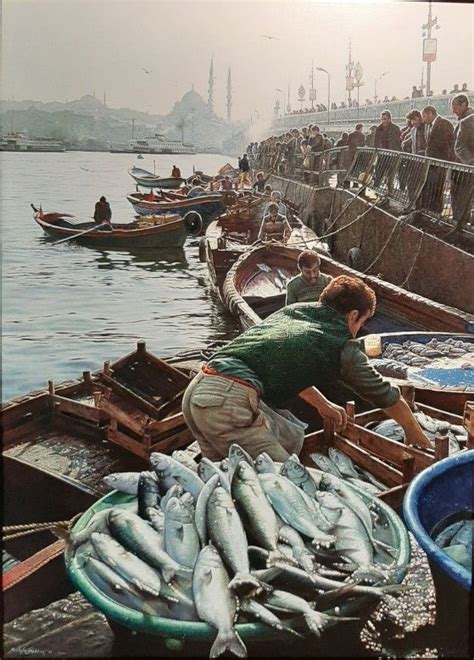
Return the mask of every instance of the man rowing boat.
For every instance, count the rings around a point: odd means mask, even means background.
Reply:
[[[321,391],[339,380],[376,407],[380,407],[404,428],[408,442],[425,447],[431,446],[398,388],[382,377],[369,363],[355,338],[360,329],[375,311],[375,293],[361,279],[342,276],[331,281],[321,294],[320,303],[299,303],[285,307],[242,334],[216,353],[189,385],[183,399],[183,412],[186,422],[199,444],[203,455],[214,461],[225,457],[231,444],[237,441],[253,458],[264,451],[275,460],[283,461],[293,452],[299,453],[303,444],[305,425],[286,410],[281,410],[288,400],[297,395],[316,409],[323,418],[332,419],[338,431],[344,430],[347,422],[345,409],[329,401]]]

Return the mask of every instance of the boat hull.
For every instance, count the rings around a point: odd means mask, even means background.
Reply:
[[[88,229],[87,224],[73,228],[65,226],[60,226],[47,221],[47,214],[43,220],[35,213],[35,219],[47,236],[58,240],[69,238],[79,244],[89,247],[127,249],[142,248],[159,248],[182,247],[186,239],[186,233],[182,218],[177,216],[173,221],[159,225],[153,225],[142,228],[126,228],[122,229],[115,225],[113,231],[107,231],[93,230],[81,236],[76,235]],[[94,226],[89,223],[90,228]]]
[[[223,212],[224,208],[222,204],[220,195],[207,196],[203,198],[190,198],[181,200],[157,202],[149,202],[145,200],[138,200],[132,195],[128,195],[127,198],[137,215],[144,216],[152,214],[176,213],[183,217],[190,212],[195,212],[200,214],[204,222],[210,222],[213,217]]]

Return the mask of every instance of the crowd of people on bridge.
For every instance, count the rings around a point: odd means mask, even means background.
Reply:
[[[288,175],[301,174],[303,179],[308,179],[307,174],[320,172],[324,169],[338,170],[338,178],[347,188],[350,184],[344,175],[356,159],[357,148],[364,147],[403,152],[448,162],[474,165],[474,111],[469,104],[469,98],[464,94],[458,94],[451,99],[452,112],[457,118],[455,127],[449,119],[440,116],[434,106],[428,105],[421,109],[414,109],[407,113],[405,125],[401,127],[393,122],[390,111],[386,109],[380,113],[380,124],[371,126],[368,132],[364,132],[362,123],[356,124],[352,132],[344,132],[336,142],[314,124],[299,128],[293,128],[277,136],[271,136],[259,143],[253,142],[248,145],[247,152],[251,169]],[[472,173],[453,170],[450,181],[453,212],[457,217],[457,225],[464,225],[470,213],[472,194]],[[419,197],[418,206],[442,214],[447,169],[432,161],[424,189]],[[379,185],[384,172],[380,164],[375,166],[373,180],[375,188]],[[409,182],[402,180],[409,178],[400,171],[398,185],[409,189]],[[263,188],[265,181],[261,173],[254,184]],[[389,190],[393,183],[393,179],[387,183]],[[335,152],[335,147],[348,147]],[[463,203],[458,204],[462,194]]]

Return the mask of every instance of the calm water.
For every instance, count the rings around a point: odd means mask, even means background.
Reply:
[[[41,204],[44,211],[71,212],[79,223],[93,215],[95,201],[104,194],[111,204],[114,222],[127,222],[133,219],[133,210],[124,195],[134,190],[134,183],[127,171],[133,163],[153,171],[154,159],[157,173],[169,176],[173,164],[178,164],[184,177],[192,174],[193,166],[207,173],[213,173],[227,162],[235,165],[235,159],[220,155],[148,156],[138,161],[130,154],[68,152],[63,154],[28,154],[2,153],[1,227],[2,249],[2,399],[6,400],[18,394],[46,385],[48,378],[57,382],[80,375],[84,369],[98,369],[105,359],[113,360],[134,349],[137,339],[146,339],[148,349],[162,356],[203,346],[213,340],[225,338],[236,332],[237,325],[211,294],[206,265],[199,262],[197,240],[189,237],[183,249],[126,251],[92,249],[69,242],[54,247],[32,219],[30,203]]]

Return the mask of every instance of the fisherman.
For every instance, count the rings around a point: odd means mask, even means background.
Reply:
[[[245,185],[251,186],[250,175],[250,166],[247,155],[245,152],[238,162],[240,173],[239,180],[239,184],[242,188]]]
[[[265,206],[263,216],[266,216],[269,212],[269,207],[272,202],[278,204],[278,213],[286,217],[288,213],[287,207],[282,201],[282,195],[280,191],[276,190],[271,190],[270,195],[270,199]]]
[[[99,201],[95,205],[94,216],[93,216],[95,223],[99,225],[104,225],[99,229],[106,231],[112,231],[112,227],[111,222],[112,214],[110,206],[105,197],[106,196],[101,196]]]
[[[242,334],[216,353],[189,385],[183,397],[183,414],[189,427],[200,446],[203,455],[212,460],[219,460],[226,456],[230,445],[236,442],[254,458],[264,451],[275,460],[284,461],[292,452],[299,453],[303,444],[305,425],[282,407],[292,398],[297,395],[317,410],[323,419],[332,420],[337,431],[343,431],[347,423],[345,409],[328,400],[321,391],[340,380],[374,406],[383,408],[386,414],[400,424],[410,442],[423,447],[431,446],[398,388],[385,379],[371,366],[357,341],[353,341],[360,329],[375,311],[375,293],[361,279],[341,276],[332,280],[322,292],[319,303],[300,303],[282,308]]]
[[[258,172],[256,178],[256,180],[253,185],[254,190],[258,193],[262,193],[264,192],[265,184],[264,173],[262,172]]]
[[[267,206],[266,212],[264,215],[258,235],[258,239],[267,241],[271,240],[284,241],[289,238],[291,232],[291,228],[286,217],[279,212],[279,205],[275,202],[270,202]]]
[[[173,178],[181,178],[181,172],[179,168],[175,165],[173,165],[171,176]]]
[[[232,182],[230,178],[227,174],[221,182],[221,189],[225,191],[231,190],[233,189]]]
[[[300,273],[288,282],[286,290],[286,299],[285,304],[288,305],[299,302],[317,302],[322,292],[332,279],[330,275],[327,275],[320,272],[320,258],[316,251],[306,250],[300,253],[297,263]]]

